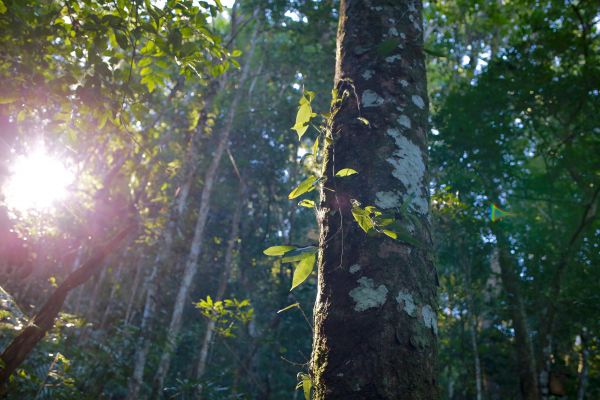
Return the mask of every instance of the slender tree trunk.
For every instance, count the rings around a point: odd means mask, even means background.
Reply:
[[[471,344],[473,353],[475,372],[476,394],[476,400],[483,400],[482,381],[482,377],[481,366],[478,348],[477,337],[477,320],[475,316],[471,314],[470,323],[470,328]]]
[[[94,313],[96,305],[100,290],[104,282],[106,275],[107,271],[107,267],[106,262],[100,267],[100,271],[95,275],[97,276],[91,296],[87,305],[87,309],[84,310],[84,314],[86,315],[86,319],[87,323],[82,329],[80,333],[77,341],[78,345],[82,345],[86,340],[90,331],[88,330],[93,329],[90,325],[94,318]]]
[[[132,287],[127,305],[125,314],[124,319],[125,324],[129,324],[130,322],[132,312],[137,296],[141,279],[142,274],[143,266],[145,262],[145,258],[140,256],[141,260],[136,263],[136,267]]]
[[[551,370],[551,364],[552,344],[557,311],[562,288],[562,280],[572,256],[577,250],[577,245],[588,227],[592,224],[597,215],[598,205],[598,199],[600,195],[600,188],[596,188],[592,195],[590,200],[584,209],[579,223],[575,229],[564,251],[560,257],[553,275],[550,287],[550,294],[546,311],[541,329],[541,358],[539,361],[541,368],[539,374],[541,398],[546,400],[550,398],[549,382]]]
[[[316,400],[353,399],[437,399],[436,367],[437,329],[436,271],[431,260],[427,163],[428,106],[422,36],[422,5],[420,1],[342,0],[340,4],[335,84],[340,102],[338,111],[335,106],[322,168],[323,182],[318,218],[321,231],[318,292],[315,306],[314,335],[311,371]],[[408,203],[408,212],[395,217],[415,245],[378,234],[365,234],[352,218],[353,198],[364,206],[377,206],[380,210],[393,212]],[[354,168],[359,174],[342,178],[334,176],[342,168]],[[360,121],[359,116],[369,121],[368,125]]]
[[[224,295],[228,285],[228,281],[233,267],[233,260],[236,247],[238,241],[240,221],[243,207],[245,204],[244,185],[240,181],[240,191],[231,224],[231,233],[227,246],[223,269],[219,280],[217,292],[215,296],[215,301],[223,300]],[[196,380],[200,380],[203,376],[206,370],[207,361],[210,348],[213,338],[215,327],[215,322],[211,319],[208,324],[202,346],[196,371]],[[198,390],[198,395],[200,395],[202,390],[201,385]]]
[[[468,256],[465,263],[466,277],[466,281],[465,286],[467,293],[469,329],[475,374],[476,400],[482,400],[483,398],[481,365],[477,340],[478,320],[475,310],[475,303],[473,296],[472,263]],[[464,246],[463,249],[463,260],[464,258]]]
[[[205,228],[208,215],[214,182],[221,159],[228,143],[236,111],[242,96],[244,84],[248,76],[254,50],[257,39],[258,25],[252,36],[250,47],[238,84],[238,88],[232,102],[216,149],[211,162],[204,177],[200,201],[200,207],[198,211],[198,216],[188,257],[172,314],[170,323],[167,333],[167,340],[153,381],[153,395],[157,396],[162,389],[164,381],[169,369],[172,356],[181,327],[183,312],[191,285],[198,269],[198,262],[202,249]]]
[[[579,370],[578,384],[577,391],[577,400],[584,400],[585,396],[585,391],[589,375],[589,348],[587,328],[583,328],[580,336],[581,338],[581,350]]]
[[[121,276],[124,268],[123,263],[119,263],[114,274],[111,284],[111,290],[99,324],[99,329],[105,329],[106,325],[109,315],[113,310],[113,303],[118,290],[120,286],[119,283],[121,280]]]
[[[496,233],[499,243],[499,261],[503,286],[507,295],[511,315],[513,322],[513,328],[515,332],[515,341],[516,351],[519,373],[521,392],[523,400],[539,400],[538,379],[533,345],[529,331],[526,314],[521,294],[519,278],[514,269],[514,265],[507,251],[508,244],[505,242],[500,234]]]

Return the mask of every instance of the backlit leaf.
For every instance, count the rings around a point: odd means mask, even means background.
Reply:
[[[303,258],[296,266],[294,271],[291,290],[292,290],[302,283],[308,278],[312,271],[314,267],[316,256],[313,254]]]
[[[314,184],[317,180],[318,179],[314,176],[310,176],[305,180],[298,185],[288,196],[289,199],[293,199],[303,194],[311,191],[315,189]]]
[[[272,246],[268,248],[263,251],[264,254],[270,256],[280,256],[297,248],[294,246],[278,245],[280,246]]]
[[[341,177],[345,177],[353,175],[359,173],[355,170],[350,168],[345,168],[338,171],[335,176]]]

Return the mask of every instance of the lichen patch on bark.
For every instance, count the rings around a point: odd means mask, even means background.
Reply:
[[[400,180],[406,191],[407,196],[411,199],[411,207],[418,212],[424,214],[428,211],[428,201],[421,191],[422,181],[425,174],[425,166],[421,149],[396,129],[387,129],[387,135],[393,138],[397,149],[394,152],[391,157],[386,160],[393,167],[392,174],[396,179]]]
[[[360,271],[361,267],[359,264],[355,264],[351,266],[350,265],[349,271],[351,274],[355,274],[356,272]]]
[[[402,126],[408,129],[411,129],[412,125],[410,118],[408,116],[403,114],[402,116],[401,114],[397,121]]]
[[[355,302],[354,310],[361,312],[371,308],[376,308],[381,306],[386,302],[388,290],[384,285],[380,285],[376,288],[373,280],[366,277],[362,277],[357,281],[359,286],[351,290],[349,294]]]
[[[375,92],[371,90],[365,90],[362,95],[362,103],[363,107],[367,108],[370,107],[377,107],[384,103],[384,99],[378,94]]]
[[[422,318],[423,316],[423,321],[426,327],[431,328],[434,334],[437,335],[438,331],[437,322],[437,317],[435,312],[430,305],[424,305],[421,310]]]
[[[415,317],[417,308],[412,295],[406,291],[400,290],[396,300],[400,306],[402,306],[404,311],[411,317]]]
[[[412,95],[411,99],[412,99],[413,104],[415,104],[418,108],[423,109],[425,108],[425,103],[422,97],[418,95]]]

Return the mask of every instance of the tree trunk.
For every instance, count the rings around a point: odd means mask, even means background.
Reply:
[[[340,5],[335,84],[340,101],[338,111],[335,104],[322,168],[323,182],[318,218],[321,231],[318,269],[319,277],[314,323],[315,329],[311,367],[315,399],[373,399],[438,399],[436,377],[437,329],[436,272],[431,259],[427,163],[428,106],[422,36],[422,5],[420,1],[342,0]],[[366,234],[352,218],[353,198],[365,206],[373,206],[392,213],[406,205],[408,211],[395,217],[414,244],[392,239],[382,234]],[[359,174],[336,179],[335,173],[343,168],[353,168]],[[359,116],[369,121],[368,125],[360,121]]]
[[[551,372],[551,365],[552,343],[558,306],[562,288],[562,281],[568,265],[573,255],[577,250],[577,245],[588,227],[592,224],[596,217],[598,208],[598,199],[600,195],[600,188],[596,188],[584,209],[579,223],[570,238],[567,245],[559,259],[550,286],[550,294],[547,303],[547,308],[543,320],[540,337],[541,358],[539,361],[541,368],[539,375],[540,392],[543,400],[549,399],[550,395],[550,391],[548,386]]]
[[[126,325],[130,323],[131,316],[134,305],[135,304],[141,279],[143,267],[145,261],[145,257],[140,257],[141,259],[136,264],[135,273],[133,281],[133,285],[131,290],[124,318],[124,322]]]
[[[476,394],[476,400],[483,400],[482,383],[482,377],[481,366],[478,348],[477,339],[477,320],[475,316],[471,312],[470,322],[469,324],[470,328],[471,344],[473,353],[474,361],[475,372]]]
[[[499,242],[499,261],[501,272],[502,282],[507,295],[511,315],[513,322],[513,328],[515,332],[515,341],[516,351],[519,373],[521,393],[523,400],[539,400],[538,379],[534,355],[533,345],[529,331],[525,310],[521,294],[519,278],[514,269],[514,265],[506,247],[508,244],[503,239],[501,235],[495,232]]]
[[[240,182],[239,194],[231,224],[231,235],[228,242],[223,268],[218,285],[217,293],[215,295],[215,301],[223,300],[224,295],[227,288],[228,282],[233,266],[233,262],[234,254],[238,240],[242,209],[245,202],[245,188],[243,182]],[[215,328],[215,322],[210,320],[207,327],[200,353],[198,364],[196,370],[196,380],[200,380],[203,376],[206,370],[206,366],[209,352],[213,337]],[[202,390],[200,385],[197,393],[200,395]]]
[[[153,381],[153,395],[157,396],[161,391],[171,362],[172,354],[175,350],[177,338],[181,329],[182,315],[193,279],[198,269],[198,260],[202,251],[202,246],[204,238],[204,231],[209,212],[213,186],[221,159],[228,143],[236,111],[242,96],[244,84],[248,76],[253,53],[257,39],[258,25],[252,36],[250,47],[238,84],[238,89],[231,104],[215,153],[203,180],[204,184],[201,194],[198,216],[188,257],[172,314],[171,321],[167,333],[167,340]]]
[[[585,395],[585,391],[589,375],[589,357],[590,353],[588,340],[589,340],[587,329],[583,328],[580,336],[581,340],[581,350],[579,370],[578,384],[577,389],[577,400],[584,400]]]

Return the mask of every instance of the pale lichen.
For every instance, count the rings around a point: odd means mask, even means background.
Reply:
[[[350,298],[351,296],[355,303],[354,310],[361,312],[371,308],[376,308],[382,306],[386,301],[388,290],[384,285],[380,285],[376,288],[373,280],[366,277],[362,277],[356,282],[360,285],[349,292]]]
[[[437,316],[436,314],[430,305],[425,305],[424,307],[423,305],[421,312],[423,319],[423,321],[426,327],[431,328],[434,334],[437,335],[438,331],[437,322]]]
[[[401,290],[396,298],[397,303],[402,306],[404,310],[409,316],[414,317],[416,316],[416,312],[417,308],[412,295],[405,291]]]
[[[402,116],[401,114],[397,121],[402,126],[408,129],[411,129],[411,125],[412,126],[410,118],[406,115],[403,114]]]
[[[396,129],[388,129],[386,134],[394,139],[397,148],[392,155],[393,156],[385,160],[393,166],[392,175],[401,181],[410,199],[412,208],[421,213],[425,214],[429,206],[427,198],[424,195],[421,187],[423,178],[425,173],[425,166],[422,155],[421,149],[404,136]]]
[[[381,191],[376,193],[376,198],[375,203],[379,208],[384,209],[390,209],[398,207],[401,205],[401,199],[399,195],[391,191]]]
[[[362,77],[366,80],[367,80],[371,79],[374,74],[374,71],[372,70],[366,70],[362,73]]]
[[[349,272],[352,274],[354,274],[360,270],[361,268],[359,264],[355,264],[351,266],[350,265]]]
[[[386,62],[391,63],[395,63],[393,62],[397,61],[401,59],[401,56],[399,55],[393,55],[385,58]]]
[[[412,99],[413,104],[415,104],[418,108],[423,109],[425,108],[425,103],[423,99],[418,95],[412,95],[411,99]]]
[[[375,92],[371,90],[365,90],[362,95],[362,103],[363,107],[367,108],[368,107],[377,107],[384,103],[384,99],[379,95]]]

